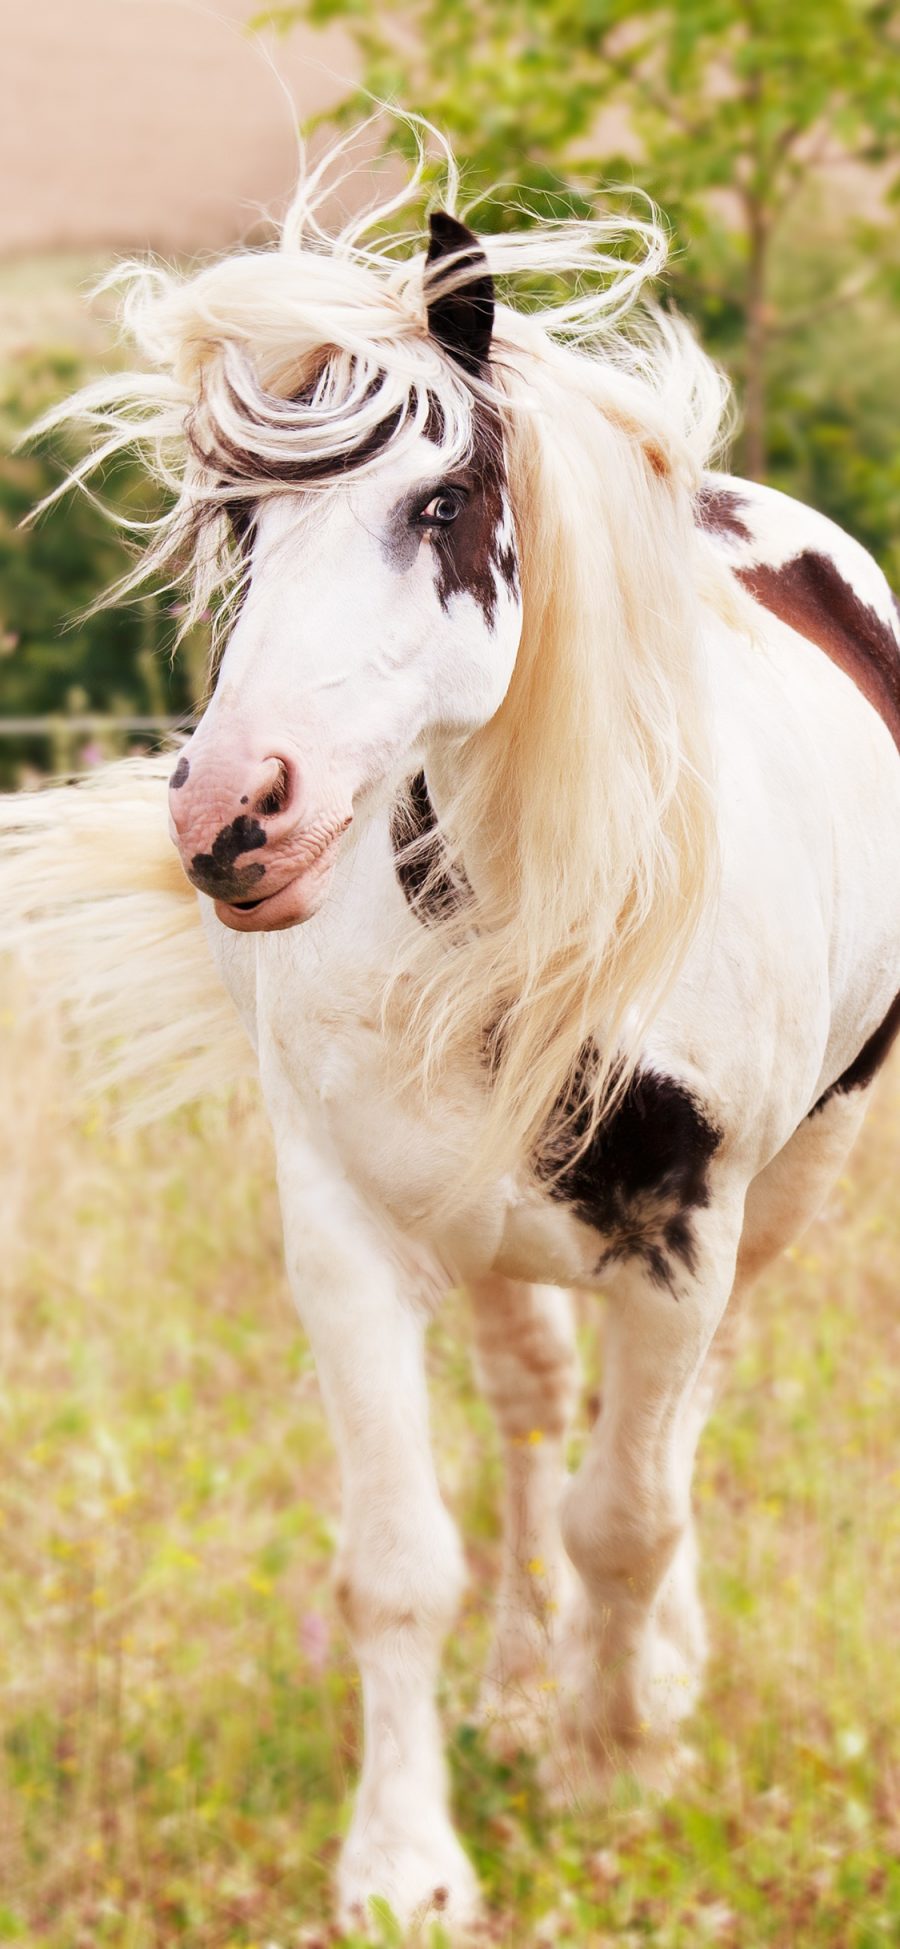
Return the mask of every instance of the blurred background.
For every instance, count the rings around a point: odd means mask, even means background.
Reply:
[[[278,42],[247,32],[248,0],[217,0],[212,6],[160,0],[37,0],[27,8],[2,0],[4,57],[0,89],[0,385],[0,786],[8,787],[33,771],[81,766],[158,735],[160,722],[189,708],[201,690],[205,643],[188,642],[173,667],[167,658],[177,619],[153,593],[125,610],[78,622],[82,609],[120,572],[127,557],[113,525],[85,497],[74,498],[30,532],[19,530],[20,519],[60,477],[66,450],[14,458],[8,450],[35,415],[99,369],[127,356],[116,340],[108,304],[90,307],[90,289],[113,258],[153,250],[180,261],[268,234],[268,218],[282,209],[297,171],[297,122],[339,99],[357,64],[345,33],[301,30]],[[100,491],[112,510],[150,511],[139,473],[126,464],[108,471]]]
[[[668,294],[689,313],[736,381],[744,417],[734,465],[810,501],[850,528],[900,586],[900,390],[898,383],[900,41],[896,7],[871,0],[822,0],[786,8],[772,0],[682,0],[671,9],[641,0],[417,0],[311,0],[248,19],[249,0],[79,0],[3,0],[5,56],[0,91],[0,407],[4,451],[40,409],[119,356],[106,307],[88,307],[90,284],[115,255],[154,249],[183,260],[240,240],[263,241],[294,180],[298,119],[317,144],[330,118],[346,126],[370,111],[365,89],[425,113],[452,138],[462,161],[473,220],[486,230],[576,206],[606,184],[640,186],[660,204],[673,229]],[[0,461],[0,784],[13,785],[26,768],[58,768],[153,733],[155,720],[189,709],[199,690],[205,645],[191,641],[169,667],[174,617],[152,593],[131,608],[78,623],[82,609],[123,567],[123,547],[110,523],[85,499],[71,501],[26,533],[16,524],[56,480],[66,454],[54,451]],[[111,507],[146,510],[146,494],[135,470],[120,464],[101,483]],[[385,118],[362,151],[409,146],[409,135]]]
[[[298,122],[313,147],[369,112],[371,94],[427,115],[455,142],[473,222],[483,230],[576,208],[605,184],[649,191],[672,225],[672,264],[665,288],[734,377],[744,415],[733,464],[824,509],[866,544],[900,589],[900,20],[894,0],[415,0],[309,0],[249,18],[252,0],[0,0],[0,785],[8,788],[158,741],[200,695],[206,646],[200,629],[170,658],[178,615],[159,592],[83,621],[80,612],[126,565],[116,527],[88,498],[71,498],[29,530],[18,525],[73,457],[65,447],[11,451],[33,417],[93,373],[123,359],[106,303],[88,304],[90,285],[117,255],[153,250],[185,263],[240,240],[264,241],[293,184]],[[105,1102],[72,1116],[57,1049],[14,990],[0,1014],[5,1055],[0,1280],[0,1939],[51,1949],[289,1949],[329,1943],[328,1882],[358,1752],[355,1677],[327,1587],[338,1501],[311,1365],[286,1296],[267,1133],[252,1096],[203,1106],[147,1133],[119,1131]],[[442,1480],[466,1538],[473,1578],[446,1667],[454,1794],[493,1907],[490,1940],[510,1945],[735,1945],[737,1949],[875,1949],[900,1939],[900,1088],[894,1067],[853,1165],[808,1236],[761,1286],[733,1381],[702,1450],[697,1492],[713,1647],[709,1687],[695,1726],[696,1773],[663,1810],[626,1791],[608,1814],[549,1818],[527,1758],[498,1763],[471,1722],[498,1563],[499,1454],[469,1372],[464,1295],[443,1314],[430,1348]],[[113,511],[149,507],[141,476],[122,461],[100,483]],[[570,1459],[577,1461],[602,1378],[591,1309],[581,1332],[589,1390]],[[385,119],[365,139],[367,163],[409,147],[408,133]]]

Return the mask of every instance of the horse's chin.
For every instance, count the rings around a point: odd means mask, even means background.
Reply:
[[[258,900],[232,903],[215,901],[215,912],[220,921],[234,931],[247,932],[280,931],[299,925],[313,917],[325,899],[331,879],[337,846],[336,838],[313,863],[274,892]]]

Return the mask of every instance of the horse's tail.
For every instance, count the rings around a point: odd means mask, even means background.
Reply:
[[[25,973],[17,985],[26,1014],[61,1018],[80,1092],[93,1093],[112,1087],[120,1094],[123,1119],[144,1121],[210,1091],[220,1091],[250,1069],[250,1048],[236,1011],[218,979],[203,932],[196,896],[185,879],[167,833],[166,786],[172,755],[115,762],[78,782],[0,798],[0,935]]]

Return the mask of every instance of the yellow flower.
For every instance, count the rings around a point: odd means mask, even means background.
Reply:
[[[273,1590],[273,1584],[270,1578],[258,1572],[248,1572],[246,1576],[247,1586],[260,1595],[267,1595]]]

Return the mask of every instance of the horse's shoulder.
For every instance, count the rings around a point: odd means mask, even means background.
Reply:
[[[708,475],[697,498],[697,522],[724,556],[739,582],[760,605],[803,637],[817,645],[849,676],[884,720],[900,747],[900,609],[880,568],[865,548],[827,517],[775,489],[726,476]]]

